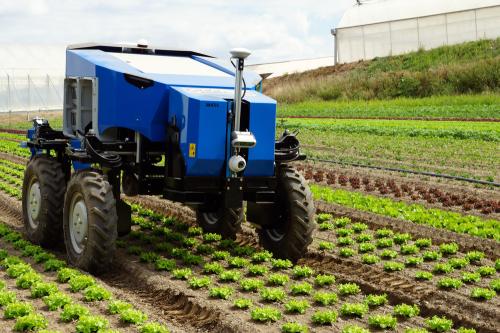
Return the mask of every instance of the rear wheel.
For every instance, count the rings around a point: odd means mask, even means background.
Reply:
[[[243,209],[238,207],[238,209],[222,207],[214,211],[210,211],[205,209],[198,209],[196,213],[198,225],[202,228],[204,232],[213,233],[217,233],[228,239],[235,239],[237,234],[241,228],[241,224],[244,218]]]
[[[112,187],[101,173],[94,171],[82,171],[74,174],[68,184],[64,204],[63,222],[65,243],[69,260],[73,265],[93,273],[99,273],[108,269],[112,261],[115,250],[115,243],[117,236],[117,222],[116,203],[113,194]]]
[[[62,164],[52,157],[43,155],[33,157],[28,164],[24,175],[22,195],[23,220],[28,239],[32,242],[47,247],[53,247],[57,245],[62,238],[62,222],[64,195],[66,187],[65,174],[64,175]]]
[[[306,253],[308,245],[312,242],[312,236],[314,229],[314,213],[315,211],[311,192],[305,180],[293,167],[287,166],[282,166],[278,171],[278,184],[277,193],[278,199],[275,208],[276,216],[273,223],[259,229],[259,239],[261,244],[264,248],[270,250],[277,257],[291,260],[295,262],[299,259]]]

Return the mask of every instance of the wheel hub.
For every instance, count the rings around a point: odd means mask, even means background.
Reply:
[[[35,180],[30,185],[28,197],[27,208],[28,217],[30,225],[33,229],[37,228],[39,223],[38,220],[41,208],[41,194],[39,181]]]
[[[219,219],[219,217],[217,213],[215,212],[207,212],[202,214],[206,222],[211,225],[216,225]]]
[[[88,230],[88,218],[87,209],[83,197],[80,195],[75,195],[72,201],[71,210],[69,216],[69,227],[71,242],[74,251],[79,254],[83,252],[85,248],[85,244],[87,240]]]

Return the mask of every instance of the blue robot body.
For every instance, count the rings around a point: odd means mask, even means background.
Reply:
[[[26,170],[22,196],[26,233],[32,242],[54,245],[56,229],[62,231],[69,259],[74,266],[99,273],[111,267],[117,237],[132,232],[132,208],[122,196],[153,195],[184,204],[195,210],[197,222],[204,232],[218,234],[227,239],[235,239],[244,220],[258,225],[259,243],[276,257],[297,261],[306,251],[315,228],[314,209],[311,193],[304,178],[292,167],[291,162],[304,159],[296,133],[285,131],[276,139],[276,102],[257,91],[260,76],[244,70],[244,62],[251,52],[240,48],[231,50],[232,67],[206,55],[191,51],[155,49],[141,43],[134,46],[118,45],[82,44],[68,47],[64,87],[63,130],[54,130],[46,119],[35,118],[25,146],[30,149],[32,155]],[[54,196],[51,200],[38,200],[47,194]]]
[[[228,156],[227,148],[230,132],[231,101],[234,95],[234,69],[225,67],[208,57],[190,52],[157,54],[143,54],[112,52],[101,47],[96,49],[76,48],[67,50],[67,63],[66,74],[68,79],[77,78],[94,79],[96,88],[93,94],[97,95],[94,114],[75,128],[68,125],[71,112],[65,109],[65,134],[74,136],[77,130],[83,131],[90,126],[102,140],[117,140],[117,130],[124,129],[139,133],[150,142],[163,143],[167,138],[167,126],[175,126],[179,129],[180,147],[185,164],[185,176],[218,176],[226,174],[225,167]],[[246,89],[244,102],[247,106],[246,125],[255,136],[258,145],[248,150],[247,165],[244,176],[270,176],[274,174],[274,153],[276,102],[256,91],[255,86],[259,81],[255,73],[247,73],[245,77]],[[93,124],[87,123],[92,118]]]

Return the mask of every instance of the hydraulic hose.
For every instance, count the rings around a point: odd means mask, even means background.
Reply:
[[[85,148],[87,153],[103,166],[114,168],[120,167],[122,164],[122,160],[120,156],[106,153],[98,153],[92,146],[89,141],[87,137],[85,139]]]

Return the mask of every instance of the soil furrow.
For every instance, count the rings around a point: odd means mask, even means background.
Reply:
[[[254,325],[233,320],[230,313],[200,298],[194,293],[177,283],[158,273],[152,272],[145,268],[144,266],[134,262],[123,252],[119,251],[115,257],[113,263],[113,267],[108,274],[101,276],[103,280],[117,287],[135,291],[144,300],[153,305],[164,313],[166,317],[172,316],[181,323],[190,325],[204,332],[254,332],[258,331]]]
[[[27,163],[28,159],[11,154],[2,152],[0,152],[0,159],[8,160],[8,161],[19,164],[24,165]]]

